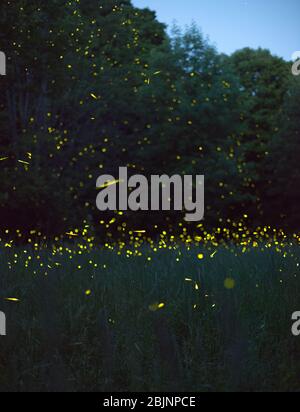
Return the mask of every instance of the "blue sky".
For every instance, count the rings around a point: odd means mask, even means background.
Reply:
[[[261,47],[270,49],[272,53],[290,60],[293,52],[300,49],[300,0],[131,0],[136,7],[147,7],[156,11],[159,20],[170,25],[175,19],[180,26],[188,25],[194,20],[202,29],[204,34],[207,35],[220,52],[231,53],[236,50],[245,47]]]

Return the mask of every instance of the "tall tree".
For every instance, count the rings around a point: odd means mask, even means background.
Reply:
[[[38,0],[30,2],[16,0],[15,2],[5,1],[1,3],[1,39],[11,39],[5,50],[9,60],[7,77],[1,83],[2,107],[1,120],[9,126],[3,128],[0,145],[8,162],[1,164],[1,180],[6,182],[1,203],[3,223],[8,215],[15,225],[21,224],[57,228],[65,221],[72,223],[86,215],[85,206],[90,207],[95,196],[94,185],[100,166],[107,164],[119,164],[119,142],[128,135],[127,129],[135,115],[134,100],[137,90],[144,82],[144,70],[150,50],[161,43],[165,37],[164,26],[156,21],[154,13],[149,10],[140,10],[133,7],[130,1],[71,1],[55,0],[51,3]],[[76,210],[73,216],[66,212],[66,204]],[[53,226],[53,213],[60,223]],[[21,217],[20,208],[24,211]]]
[[[273,139],[267,164],[266,171],[264,206],[265,216],[272,222],[278,222],[278,224],[296,229],[300,228],[299,204],[300,200],[300,120],[300,109],[299,105],[300,97],[300,77],[291,77],[289,84],[289,91],[286,93],[281,120],[283,126],[280,132]]]
[[[265,174],[265,167],[271,144],[274,137],[279,131],[281,127],[281,117],[284,98],[288,88],[288,81],[290,70],[289,64],[282,59],[271,54],[268,50],[260,49],[254,50],[249,48],[245,48],[234,53],[230,58],[233,68],[240,80],[241,85],[239,97],[237,101],[240,109],[240,121],[242,128],[240,135],[240,156],[241,160],[240,164],[244,179],[245,192],[249,194],[257,200],[252,205],[248,204],[251,214],[258,216],[261,220],[261,200],[263,193]]]

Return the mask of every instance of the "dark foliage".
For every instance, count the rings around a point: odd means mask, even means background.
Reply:
[[[243,49],[229,57],[217,53],[194,25],[183,34],[177,27],[169,38],[153,12],[134,8],[130,1],[102,1],[66,2],[59,0],[50,1],[2,1],[0,8],[0,47],[7,55],[8,76],[0,78],[0,159],[1,192],[0,197],[0,226],[23,230],[36,228],[49,235],[62,232],[71,227],[78,227],[88,221],[97,225],[100,218],[95,206],[95,181],[100,174],[116,173],[119,166],[127,166],[135,173],[139,171],[146,175],[154,173],[206,174],[206,224],[211,225],[227,217],[238,218],[245,213],[250,214],[253,223],[264,221],[293,228],[300,226],[297,208],[299,197],[299,82],[292,76],[289,64],[265,50]],[[166,221],[164,216],[147,217],[147,225]],[[181,216],[170,216],[167,221],[169,225]],[[135,214],[135,219],[145,223],[144,216]],[[132,215],[123,218],[132,221]]]

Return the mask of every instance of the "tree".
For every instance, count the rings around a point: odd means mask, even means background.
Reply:
[[[291,77],[289,84],[289,89],[285,97],[283,108],[283,112],[280,119],[283,126],[272,142],[266,173],[268,178],[265,185],[264,209],[265,215],[270,221],[286,227],[291,227],[295,230],[300,228],[300,218],[299,213],[300,193],[299,189],[300,185],[300,110],[299,104],[300,98],[300,79],[296,77]]]
[[[140,151],[147,170],[153,173],[206,174],[206,199],[208,220],[213,223],[222,215],[233,213],[235,209],[246,197],[241,191],[243,180],[238,168],[237,145],[237,137],[239,130],[239,116],[237,102],[239,91],[239,80],[233,71],[226,56],[219,55],[204,37],[199,29],[194,25],[183,33],[175,27],[172,37],[159,48],[153,50],[147,74],[149,81],[139,93],[139,108],[147,108],[139,117],[143,120],[145,141],[141,142]]]
[[[241,85],[239,97],[237,102],[240,108],[240,116],[241,132],[239,138],[240,165],[244,178],[244,189],[255,201],[248,204],[249,213],[261,220],[262,211],[261,202],[264,190],[265,171],[266,163],[270,149],[274,136],[278,133],[281,128],[281,117],[284,98],[287,92],[290,69],[289,64],[282,59],[273,55],[267,50],[259,49],[255,50],[246,48],[236,52],[230,57],[230,61],[236,74],[238,75]]]
[[[94,187],[99,167],[111,163],[108,156],[115,157],[113,164],[119,164],[119,143],[127,134],[125,121],[130,124],[135,114],[132,105],[137,88],[144,83],[143,70],[151,49],[161,43],[165,37],[164,26],[155,20],[155,14],[146,9],[140,10],[133,7],[130,1],[81,2],[57,0],[49,3],[38,0],[27,2],[17,0],[13,2],[6,1],[1,3],[1,40],[10,38],[9,47],[5,50],[9,60],[8,76],[1,83],[1,120],[3,124],[0,144],[7,161],[1,164],[1,180],[5,182],[1,204],[3,224],[9,221],[17,225],[55,228],[60,231],[65,226],[81,222],[95,197]],[[35,217],[27,221],[18,218],[20,206],[26,215]],[[56,212],[56,224],[52,214],[45,212],[50,209]],[[74,214],[68,213],[72,207]]]

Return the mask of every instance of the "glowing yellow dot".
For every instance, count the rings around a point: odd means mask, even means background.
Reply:
[[[224,285],[226,289],[233,289],[235,286],[235,280],[231,278],[227,278],[226,280],[225,278]]]
[[[5,298],[6,301],[15,302],[19,302],[19,299],[15,298]]]
[[[165,307],[165,303],[155,303],[150,305],[149,306],[149,310],[153,312],[158,311],[156,310],[163,309]]]

